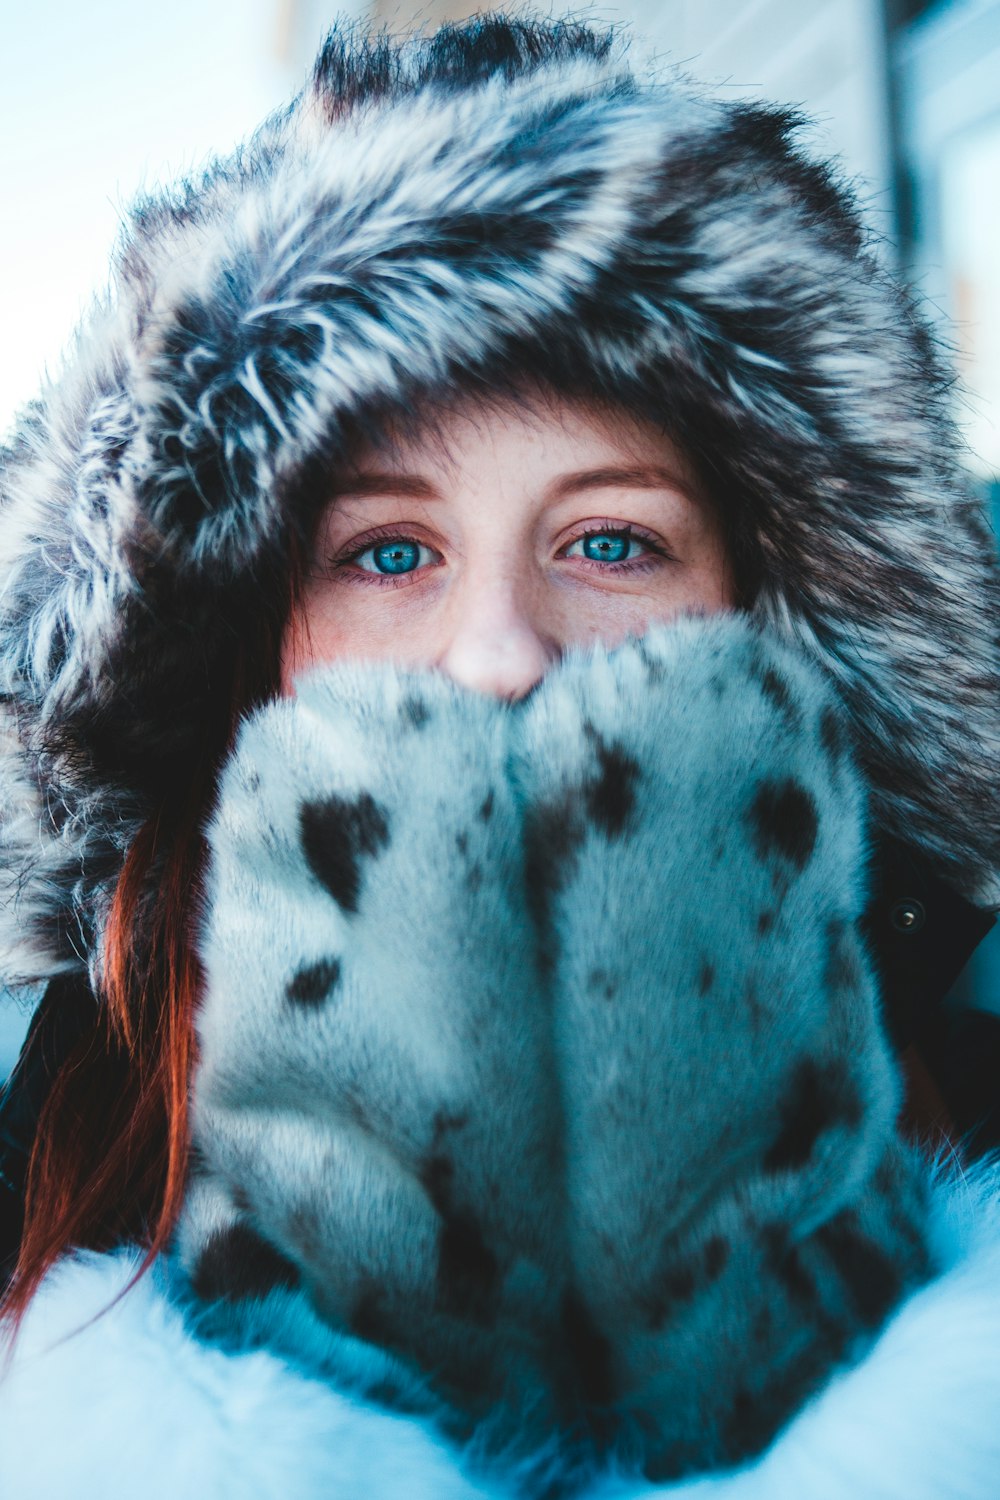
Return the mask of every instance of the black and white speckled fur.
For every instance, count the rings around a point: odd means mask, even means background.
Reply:
[[[227,694],[227,653],[265,594],[277,609],[288,543],[307,532],[343,445],[386,412],[529,376],[615,398],[665,421],[701,464],[732,516],[740,562],[755,588],[755,611],[801,643],[842,694],[879,827],[922,851],[945,877],[986,904],[999,902],[997,581],[983,518],[968,494],[942,372],[918,315],[868,252],[854,211],[825,172],[798,153],[789,114],[703,98],[679,77],[633,78],[613,44],[583,27],[496,19],[395,45],[335,32],[303,94],[241,150],[192,182],[135,208],[111,289],[3,454],[0,553],[0,695],[4,715],[0,809],[4,858],[0,971],[14,981],[93,961],[105,893],[132,833],[171,775],[183,779],[200,757],[208,707]]]
[[[857,924],[865,896],[861,793],[828,691],[791,651],[736,617],[682,622],[612,652],[571,657],[521,706],[486,700],[434,675],[344,665],[307,675],[296,699],[264,708],[243,728],[214,816],[202,955],[207,975],[193,1103],[198,1162],[177,1244],[209,1329],[225,1337],[270,1342],[338,1379],[351,1378],[355,1335],[401,1357],[401,1370],[378,1373],[411,1396],[418,1375],[501,1442],[529,1442],[566,1427],[618,1447],[659,1478],[755,1454],[835,1366],[858,1355],[903,1294],[929,1272],[920,1171],[895,1134],[898,1089]]]

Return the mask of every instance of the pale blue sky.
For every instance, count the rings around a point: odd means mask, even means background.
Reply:
[[[0,340],[0,431],[7,428],[16,408],[35,393],[44,364],[54,369],[71,330],[95,289],[103,284],[121,210],[140,186],[168,178],[235,142],[301,84],[301,67],[282,58],[283,0],[175,0],[161,7],[123,0],[0,0]]]

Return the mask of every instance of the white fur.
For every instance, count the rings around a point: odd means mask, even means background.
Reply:
[[[307,1378],[267,1352],[224,1354],[195,1340],[168,1299],[165,1278],[158,1266],[96,1320],[94,1316],[122,1291],[136,1265],[134,1253],[67,1260],[51,1274],[32,1306],[0,1393],[0,1494],[13,1500],[174,1500],[191,1493],[217,1500],[423,1500],[506,1500],[518,1492],[517,1478],[503,1472],[473,1478],[459,1453],[434,1436],[426,1424],[387,1413]],[[1000,1163],[970,1179],[950,1178],[935,1189],[934,1226],[948,1269],[901,1308],[861,1366],[839,1376],[793,1421],[763,1459],[739,1472],[659,1487],[607,1475],[585,1490],[587,1500],[906,1500],[997,1500],[1000,1454]]]
[[[194,1339],[166,1295],[165,1278],[158,1267],[128,1292],[124,1291],[138,1263],[134,1252],[66,1260],[49,1278],[32,1307],[9,1372],[0,1387],[0,1495],[18,1500],[132,1500],[177,1500],[193,1494],[212,1500],[302,1500],[381,1496],[388,1500],[474,1500],[491,1492],[465,1477],[454,1454],[424,1424],[377,1409],[296,1372],[268,1352],[227,1355]]]

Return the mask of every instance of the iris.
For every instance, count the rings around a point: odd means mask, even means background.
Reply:
[[[583,555],[590,560],[613,563],[625,560],[629,554],[630,539],[627,534],[609,532],[600,534],[595,532],[586,536],[583,540]]]
[[[387,574],[403,574],[411,571],[418,566],[420,554],[420,546],[414,542],[399,539],[375,546],[372,550],[373,560],[378,571]]]

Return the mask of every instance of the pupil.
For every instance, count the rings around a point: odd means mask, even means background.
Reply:
[[[373,555],[376,568],[381,572],[391,574],[402,574],[413,570],[417,565],[419,558],[419,549],[416,543],[404,541],[392,541],[375,547]]]
[[[627,557],[629,545],[629,537],[612,533],[591,534],[584,541],[584,554],[588,559],[606,562],[619,562]]]

